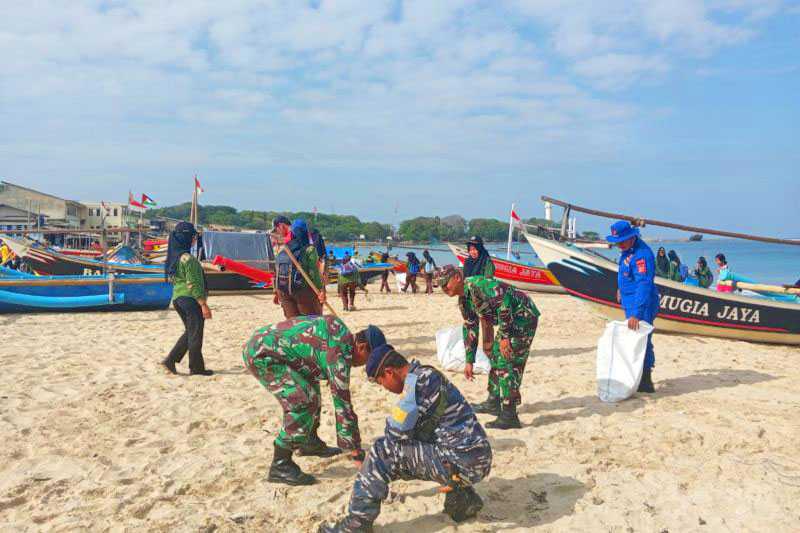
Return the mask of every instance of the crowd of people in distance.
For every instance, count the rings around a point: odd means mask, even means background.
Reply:
[[[686,264],[682,263],[677,253],[673,250],[666,251],[665,247],[659,247],[656,256],[656,276],[705,288],[710,288],[714,281],[715,277],[705,257],[699,256],[694,267],[691,271]],[[728,266],[727,260],[724,254],[718,253],[715,257],[715,262],[717,266],[717,282],[733,280],[734,277]],[[720,292],[730,292],[734,290],[732,286],[718,283],[716,290]]]

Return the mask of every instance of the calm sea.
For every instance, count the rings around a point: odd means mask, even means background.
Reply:
[[[800,278],[800,246],[770,244],[751,241],[720,239],[705,239],[699,242],[657,241],[648,241],[654,252],[662,245],[667,251],[674,249],[684,263],[693,269],[698,256],[704,256],[714,271],[713,257],[718,253],[724,253],[733,272],[758,282],[776,284],[793,283]],[[445,245],[427,247],[439,265],[456,263],[455,257]],[[540,262],[528,243],[514,243],[513,250],[520,252],[521,260],[541,267]],[[490,252],[504,258],[506,253],[506,245],[487,245]],[[618,255],[616,249],[596,250],[615,261]],[[405,259],[405,253],[411,249],[394,247],[390,253],[399,255],[401,259]],[[423,248],[413,249],[420,258]]]

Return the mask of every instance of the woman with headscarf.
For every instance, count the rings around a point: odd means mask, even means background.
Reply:
[[[385,287],[387,293],[391,293],[390,287],[388,281],[389,274],[389,270],[384,270],[381,274],[381,285],[379,293],[383,291]],[[389,253],[384,251],[381,255],[380,262],[385,264],[389,262]]]
[[[479,236],[474,236],[466,243],[468,254],[464,263],[464,278],[480,275],[486,277],[493,277],[495,268],[490,256],[484,245],[483,239]]]
[[[670,262],[667,256],[666,251],[664,247],[660,247],[657,252],[656,257],[655,271],[655,275],[659,277],[668,278],[670,269],[669,268]]]
[[[426,249],[422,252],[425,260],[424,269],[424,276],[426,284],[426,294],[433,294],[433,279],[437,266],[434,260],[429,251]]]
[[[180,222],[170,234],[168,243],[167,258],[165,264],[165,277],[173,286],[173,306],[183,322],[185,330],[169,354],[161,363],[170,373],[177,374],[176,366],[188,351],[190,375],[212,375],[213,371],[206,369],[202,352],[204,325],[205,319],[211,319],[212,315],[207,303],[207,292],[203,268],[197,258],[192,255],[190,250],[197,238],[197,232],[193,225],[187,222]]]
[[[351,311],[355,310],[354,301],[356,290],[360,283],[358,268],[349,253],[345,252],[340,268],[338,279],[338,290],[343,302],[344,311]]]
[[[670,261],[669,268],[668,278],[674,281],[683,282],[686,278],[688,274],[688,268],[683,265],[682,264],[677,254],[673,249],[668,252],[668,257]]]
[[[308,228],[304,219],[296,219],[291,226],[288,241],[276,258],[276,276],[275,287],[278,300],[283,309],[286,320],[297,316],[322,315],[322,305],[326,299],[325,289],[318,266],[319,260],[315,247],[310,241]],[[302,274],[291,259],[289,253],[291,254],[304,271],[314,286],[310,287]]]
[[[698,280],[698,285],[703,288],[707,288],[711,286],[714,277],[704,256],[700,256],[697,261],[696,267],[693,272],[693,276]]]
[[[484,245],[483,239],[476,235],[471,237],[466,244],[468,254],[464,262],[463,269],[464,279],[475,276],[482,276],[488,278],[494,278],[495,267],[489,254]],[[490,353],[493,343],[493,322],[481,316],[480,320],[483,333],[483,345],[485,353]],[[466,301],[463,296],[458,299],[459,308],[465,317]]]
[[[416,294],[418,289],[416,282],[416,278],[420,271],[420,261],[413,252],[407,252],[407,263],[406,282],[401,292],[406,292],[409,286],[411,286],[413,295]]]

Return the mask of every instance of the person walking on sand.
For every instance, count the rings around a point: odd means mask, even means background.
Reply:
[[[203,269],[198,259],[193,256],[190,251],[197,238],[197,231],[191,223],[181,221],[169,235],[167,255],[165,266],[165,277],[173,286],[173,306],[183,322],[184,331],[166,358],[162,361],[162,365],[172,374],[177,374],[176,366],[188,351],[190,374],[207,376],[212,375],[213,371],[206,369],[202,351],[205,320],[213,318],[207,303],[207,291]]]
[[[437,266],[434,259],[426,248],[423,252],[423,256],[425,260],[424,269],[424,274],[426,285],[426,294],[433,294],[433,279]]]
[[[385,337],[378,327],[370,326],[353,336],[344,323],[335,316],[298,317],[258,329],[245,344],[243,351],[244,364],[253,376],[276,397],[283,410],[283,425],[274,442],[274,454],[267,481],[292,485],[309,485],[316,482],[314,477],[302,471],[292,459],[293,453],[321,457],[331,457],[349,450],[351,459],[359,463],[364,459],[357,417],[352,406],[350,387],[351,368],[364,365],[371,350],[385,343]],[[333,399],[338,448],[328,446],[318,435],[321,410],[320,381],[327,381]]]
[[[388,282],[389,274],[390,270],[384,270],[381,274],[381,284],[379,292],[383,292],[385,287],[387,293],[391,293],[390,287]],[[380,262],[386,264],[389,260],[389,256],[388,252],[384,252],[381,256]]]
[[[366,364],[367,378],[400,397],[386,421],[385,435],[374,442],[355,480],[346,516],[337,522],[320,524],[318,531],[324,533],[348,533],[372,531],[372,525],[380,513],[382,503],[389,495],[389,484],[397,479],[434,481],[447,488],[443,511],[456,522],[462,522],[476,516],[483,506],[483,501],[472,486],[489,476],[493,458],[491,445],[483,428],[460,391],[437,369],[414,361],[410,362],[389,344],[372,349]]]
[[[360,279],[358,267],[352,259],[349,253],[345,252],[340,269],[338,280],[338,290],[343,303],[343,307],[345,311],[355,311],[354,301],[357,287],[360,286]]]
[[[621,304],[628,322],[628,329],[638,330],[640,320],[653,325],[659,310],[659,294],[654,280],[656,268],[654,255],[650,247],[641,239],[638,228],[633,228],[628,221],[618,221],[610,227],[611,234],[605,238],[609,243],[616,244],[621,251],[618,267],[618,284],[617,299]],[[655,392],[652,380],[652,369],[656,365],[651,333],[648,337],[642,376],[638,392],[651,393]]]
[[[401,292],[406,292],[409,286],[411,286],[413,294],[416,294],[418,289],[416,281],[418,275],[420,271],[420,261],[413,252],[407,252],[407,263],[406,282]]]
[[[486,428],[504,429],[521,428],[516,408],[521,402],[521,383],[532,343],[537,329],[540,312],[527,294],[494,278],[474,276],[465,279],[461,270],[448,264],[442,270],[439,277],[439,285],[448,296],[463,297],[464,305],[461,309],[464,320],[462,331],[466,353],[465,378],[473,380],[473,366],[477,352],[480,316],[498,325],[498,334],[493,340],[489,356],[491,367],[488,382],[488,397],[486,401],[473,407],[475,412],[497,415],[497,420],[487,423]]]
[[[287,319],[299,316],[322,315],[322,305],[326,299],[325,288],[320,275],[319,260],[315,247],[310,241],[308,228],[304,219],[297,219],[292,224],[289,234],[284,235],[284,239],[288,238],[286,246],[288,250],[283,250],[276,256],[276,296]],[[312,282],[313,287],[310,286],[289,256],[290,251]]]

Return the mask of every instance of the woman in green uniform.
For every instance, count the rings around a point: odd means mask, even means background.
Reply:
[[[204,325],[205,319],[211,319],[212,315],[207,303],[207,291],[202,264],[189,252],[197,237],[197,232],[192,224],[180,221],[170,235],[164,276],[173,284],[173,305],[184,325],[184,331],[169,354],[161,363],[170,373],[177,373],[176,367],[188,350],[190,375],[212,376],[213,371],[206,369],[202,352]]]

